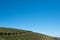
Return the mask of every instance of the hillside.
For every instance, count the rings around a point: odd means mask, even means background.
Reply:
[[[0,28],[0,40],[60,40],[59,38],[53,37],[48,36],[43,34],[37,33],[30,31],[23,30],[19,29],[7,28]]]

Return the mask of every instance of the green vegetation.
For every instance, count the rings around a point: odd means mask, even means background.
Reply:
[[[0,28],[0,40],[60,40],[60,39],[59,39],[55,37],[51,37],[43,34],[37,33],[31,31],[21,30],[9,28]]]

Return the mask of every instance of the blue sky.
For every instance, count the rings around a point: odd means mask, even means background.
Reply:
[[[0,0],[0,27],[4,27],[15,28],[27,30],[31,30],[32,31],[41,33],[46,34],[52,36],[58,36],[59,38],[60,34],[60,31],[59,33],[60,29],[60,1],[58,0]]]

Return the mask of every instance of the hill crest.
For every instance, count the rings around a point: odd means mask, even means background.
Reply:
[[[44,34],[32,32],[32,31],[23,30],[19,29],[11,28],[0,28],[0,38],[6,39],[9,38],[8,40],[16,40],[16,39],[19,40],[17,39],[22,40],[31,40],[29,39],[34,40],[60,40],[60,38],[54,37],[49,36]],[[12,37],[13,37],[13,38],[12,39]],[[16,37],[17,38],[15,38],[15,37]]]

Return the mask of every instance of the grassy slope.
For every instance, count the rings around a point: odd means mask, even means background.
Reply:
[[[54,38],[56,37],[52,37],[42,34],[36,33],[29,31],[24,30],[20,30],[8,28],[0,28],[0,32],[7,32],[5,33],[11,32],[9,33],[16,32],[14,33],[19,32],[23,33],[22,34],[16,35],[10,35],[12,36],[8,35],[0,35],[0,39],[5,40],[60,40],[60,39]]]

